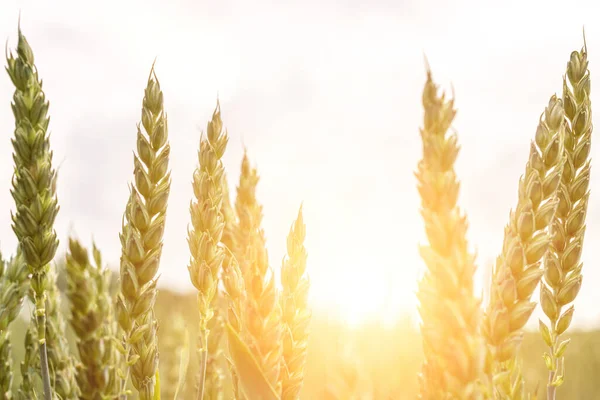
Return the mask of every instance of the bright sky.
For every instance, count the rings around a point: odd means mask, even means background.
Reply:
[[[455,124],[462,147],[457,167],[462,183],[461,204],[468,212],[472,242],[477,249],[480,268],[488,268],[500,249],[504,224],[516,200],[518,177],[523,173],[530,140],[549,97],[561,89],[561,80],[570,52],[582,46],[582,28],[585,24],[593,83],[595,61],[600,53],[600,34],[594,22],[600,10],[598,2],[528,1],[485,2],[474,0],[451,1],[331,0],[282,2],[229,0],[216,2],[191,0],[153,1],[3,1],[0,16],[0,38],[7,38],[10,49],[16,45],[17,19],[21,9],[23,30],[33,48],[50,105],[52,141],[55,164],[60,165],[58,194],[61,208],[56,224],[63,246],[70,231],[89,244],[93,236],[107,260],[116,268],[120,253],[118,235],[133,168],[132,153],[145,83],[154,57],[169,117],[172,181],[160,283],[191,291],[187,269],[186,225],[200,129],[204,129],[219,96],[230,141],[224,162],[234,194],[244,145],[261,173],[258,196],[265,210],[264,223],[272,266],[278,270],[285,252],[285,238],[302,200],[304,204],[312,300],[316,307],[341,313],[353,323],[386,310],[391,315],[415,311],[416,280],[423,267],[416,248],[424,236],[413,172],[420,157],[421,92],[425,77],[423,57],[426,53],[436,80],[449,90],[454,85],[459,112]],[[600,175],[592,171],[591,196],[585,252],[584,283],[576,304],[575,322],[583,326],[599,323],[597,286],[600,282],[595,245],[600,239],[600,206]],[[13,89],[5,72],[0,77],[0,212],[0,249],[9,255],[17,244],[10,225],[12,161],[10,140],[15,124],[9,107]],[[592,158],[600,153],[600,146],[593,145]]]

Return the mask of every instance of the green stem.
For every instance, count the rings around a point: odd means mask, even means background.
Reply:
[[[45,298],[44,292],[40,294],[36,294],[36,317],[38,334],[38,338],[40,357],[40,366],[44,392],[44,400],[52,400],[52,390],[50,380],[49,368],[47,355],[46,336],[46,321]]]

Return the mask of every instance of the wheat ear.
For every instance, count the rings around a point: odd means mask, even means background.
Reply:
[[[552,241],[544,263],[545,269],[540,294],[540,299],[543,311],[549,320],[549,326],[540,321],[540,329],[544,340],[550,349],[550,354],[546,353],[544,357],[549,373],[547,393],[549,400],[555,400],[556,390],[562,383],[564,376],[564,360],[563,356],[570,339],[562,340],[561,336],[569,327],[574,311],[573,305],[564,310],[576,297],[582,285],[582,266],[581,257],[586,226],[585,221],[588,206],[590,175],[590,155],[592,127],[590,92],[590,76],[588,68],[587,51],[585,47],[580,52],[573,51],[567,66],[567,74],[563,81],[563,97],[565,116],[565,127],[564,144],[565,164],[558,190],[559,203],[552,225]]]
[[[34,294],[35,318],[37,324],[42,377],[44,388],[44,399],[51,400],[51,391],[47,357],[45,293],[50,284],[46,278],[47,273],[58,246],[58,240],[53,225],[59,208],[55,192],[55,183],[56,175],[52,165],[52,154],[47,130],[49,122],[48,105],[35,65],[33,51],[19,28],[18,34],[17,57],[13,57],[12,51],[7,57],[7,71],[15,87],[12,108],[15,119],[15,132],[12,141],[14,150],[13,157],[15,164],[11,193],[16,203],[16,214],[12,214],[13,228],[31,274],[31,285]]]
[[[503,398],[522,398],[523,384],[518,382],[521,374],[515,374],[517,366],[516,357],[523,335],[522,329],[536,306],[531,297],[539,282],[543,273],[541,262],[549,247],[550,239],[549,227],[554,216],[558,201],[557,192],[564,164],[563,149],[564,123],[564,113],[562,100],[553,95],[539,121],[534,141],[531,142],[529,157],[524,174],[519,181],[518,200],[515,212],[511,210],[509,222],[504,231],[504,239],[502,252],[498,258],[493,272],[489,304],[484,319],[484,330],[490,353],[490,373],[494,376],[495,392]]]
[[[281,392],[280,370],[282,353],[282,342],[281,311],[273,271],[269,266],[264,233],[261,227],[262,215],[262,207],[256,200],[256,189],[259,179],[256,168],[251,168],[246,152],[243,157],[240,179],[236,201],[236,208],[239,220],[236,236],[237,250],[236,258],[241,264],[241,269],[245,282],[246,294],[245,309],[246,327],[249,339],[247,345],[252,351],[271,386],[279,393]]]
[[[420,252],[427,268],[418,288],[419,310],[422,320],[421,328],[425,358],[420,379],[420,399],[456,398],[463,399],[479,399],[485,348],[479,333],[480,301],[474,294],[473,279],[475,270],[474,255],[469,252],[466,237],[468,221],[457,205],[459,185],[454,166],[459,149],[456,134],[447,134],[456,113],[453,99],[447,100],[444,93],[439,94],[429,70],[422,98],[424,110],[424,125],[421,131],[423,146],[423,159],[419,162],[416,174],[422,203],[421,211],[429,244],[421,247]]]
[[[171,181],[168,169],[170,150],[168,135],[167,117],[164,111],[162,90],[152,66],[143,101],[141,123],[137,130],[137,154],[134,154],[134,171],[135,183],[131,187],[120,238],[122,247],[120,271],[121,286],[117,301],[117,317],[124,334],[123,344],[127,354],[126,360],[134,387],[138,392],[141,400],[151,400],[154,396],[158,363],[157,334],[157,323],[154,310],[157,292],[157,276],[162,250],[162,240],[165,227],[166,213]]]
[[[17,392],[17,398],[20,400],[37,400],[38,398],[32,379],[35,374],[40,372],[35,370],[36,360],[39,360],[39,349],[35,342],[33,323],[28,328],[25,334],[24,345],[24,358],[20,365],[20,369],[22,380],[19,388]]]
[[[76,239],[70,238],[68,252],[66,256],[67,288],[67,293],[71,306],[71,313],[70,324],[77,337],[77,345],[81,362],[77,370],[77,380],[82,393],[80,399],[93,400],[104,398],[115,398],[118,394],[118,384],[116,372],[116,362],[118,355],[113,338],[116,338],[116,329],[112,306],[113,302],[109,292],[110,278],[110,270],[102,267],[101,254],[94,244],[93,249],[93,262],[91,261],[87,250]]]
[[[309,281],[305,274],[306,268],[307,253],[304,244],[306,232],[301,206],[296,220],[293,224],[287,239],[287,258],[283,262],[281,270],[281,279],[282,287],[281,300],[283,331],[283,353],[281,369],[282,379],[281,399],[286,400],[298,400],[304,377],[304,368],[306,360],[311,312],[307,304],[309,287]]]
[[[48,323],[47,324],[46,338],[48,346],[48,361],[51,374],[52,385],[56,394],[60,399],[67,400],[75,400],[80,399],[81,393],[76,376],[76,369],[75,360],[71,354],[68,340],[65,335],[66,327],[66,323],[64,314],[61,309],[61,295],[57,283],[58,275],[55,267],[48,272],[48,278],[51,283],[48,287],[46,305]]]
[[[225,323],[228,306],[228,302],[222,290],[218,288],[217,293],[213,299],[212,306],[214,312],[214,316],[209,322],[208,327],[210,334],[208,338],[208,346],[209,350],[206,365],[205,391],[204,395],[206,399],[215,400],[219,400],[223,399],[224,393],[223,383],[225,374],[222,368],[223,348],[223,341],[225,330],[224,321]],[[221,243],[227,249],[224,253],[223,268],[232,263],[230,249],[234,249],[234,238],[235,216],[231,204],[227,179],[225,173],[223,173],[222,180],[222,196],[221,211],[224,221],[224,225]]]
[[[13,372],[12,363],[12,350],[9,327],[12,322],[18,316],[23,304],[23,301],[29,288],[29,271],[20,251],[18,251],[16,255],[9,260],[5,262],[0,255],[0,399],[10,399],[12,391]]]
[[[197,302],[200,320],[199,329],[201,342],[199,352],[201,364],[200,377],[198,384],[198,399],[204,399],[206,372],[210,348],[209,343],[210,323],[215,313],[214,300],[217,296],[219,274],[224,258],[224,254],[220,245],[224,224],[221,208],[223,197],[222,187],[223,167],[221,159],[225,151],[228,140],[227,132],[222,130],[223,125],[221,118],[220,107],[218,103],[211,119],[207,126],[206,137],[201,138],[198,154],[199,165],[193,176],[193,187],[195,199],[190,206],[191,221],[192,227],[188,231],[188,242],[191,256],[188,268],[190,279],[197,290]]]

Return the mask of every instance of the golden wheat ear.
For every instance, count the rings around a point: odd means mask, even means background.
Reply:
[[[440,93],[432,78],[431,72],[427,70],[427,77],[422,96],[424,115],[423,127],[420,131],[423,147],[423,155],[418,165],[416,174],[421,202],[421,213],[424,221],[428,244],[421,247],[420,252],[427,268],[418,288],[419,311],[422,319],[421,331],[425,358],[420,375],[420,399],[460,398],[465,399],[477,398],[475,393],[481,390],[484,378],[483,364],[485,347],[479,332],[480,310],[480,301],[474,294],[473,279],[476,268],[474,255],[469,252],[466,238],[467,228],[467,219],[457,205],[459,183],[454,166],[459,151],[457,135],[448,133],[456,113],[453,100]]]
[[[123,346],[126,351],[126,362],[128,366],[122,390],[127,382],[127,374],[131,375],[133,385],[138,392],[141,400],[152,400],[154,396],[155,378],[158,365],[158,343],[157,336],[158,324],[153,310],[157,294],[158,271],[162,252],[167,207],[171,181],[169,169],[170,146],[168,142],[168,125],[163,103],[163,95],[153,64],[147,83],[142,104],[141,121],[137,128],[137,152],[134,156],[134,182],[131,186],[129,199],[126,206],[121,234],[120,291],[117,300],[117,318],[124,333]]]
[[[301,207],[287,237],[287,257],[283,262],[281,269],[282,292],[280,298],[282,312],[283,334],[283,352],[281,369],[282,381],[282,400],[298,400],[303,382],[309,335],[309,328],[311,317],[311,311],[308,306],[308,293],[310,284],[306,272],[307,253],[304,244],[306,230]]]
[[[576,299],[582,284],[582,265],[581,258],[586,227],[585,223],[588,206],[591,163],[590,158],[592,128],[590,92],[590,74],[588,69],[587,50],[585,46],[581,50],[572,52],[567,67],[566,76],[563,80],[564,121],[565,127],[563,152],[565,159],[564,170],[558,188],[559,203],[552,225],[552,238],[544,266],[544,278],[541,285],[540,298],[542,309],[549,321],[548,326],[540,320],[539,324],[543,339],[549,348],[549,352],[543,355],[549,374],[547,394],[549,400],[554,400],[557,388],[562,385],[564,378],[564,354],[570,340],[561,338],[570,325],[574,312],[574,305],[568,306]]]
[[[520,372],[520,363],[517,359],[523,336],[523,328],[537,304],[530,299],[543,274],[542,261],[549,248],[551,240],[550,228],[558,202],[557,192],[564,166],[563,139],[565,133],[563,101],[554,95],[550,99],[544,112],[541,116],[534,139],[531,143],[528,162],[519,183],[517,208],[510,213],[509,224],[505,227],[503,248],[494,268],[489,302],[483,323],[483,327],[489,350],[490,374],[493,378],[495,393],[503,396],[524,398],[522,376]]]

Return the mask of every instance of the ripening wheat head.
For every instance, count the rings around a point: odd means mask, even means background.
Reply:
[[[574,310],[574,306],[562,309],[575,300],[582,283],[582,262],[580,261],[586,225],[585,224],[589,196],[591,135],[592,131],[590,92],[590,76],[588,68],[587,51],[585,47],[580,52],[574,51],[567,65],[567,77],[563,81],[563,96],[565,120],[564,148],[565,162],[561,180],[558,187],[558,205],[552,225],[552,240],[545,261],[545,272],[540,294],[542,308],[549,321],[549,327],[540,320],[540,328],[544,340],[550,349],[550,354],[543,355],[550,373],[548,392],[549,399],[554,399],[556,389],[562,382],[564,374],[564,366],[563,355],[570,339],[560,341],[560,337],[570,325]]]
[[[57,283],[58,275],[54,267],[48,274],[48,278],[52,284],[48,286],[46,305],[47,317],[46,338],[47,342],[48,360],[51,376],[52,387],[60,399],[69,400],[75,400],[80,399],[81,391],[77,382],[75,361],[71,354],[68,340],[65,334],[66,330],[66,323],[64,314],[61,310],[61,294],[58,288]]]
[[[246,153],[243,160],[236,202],[236,209],[239,221],[236,236],[236,257],[241,267],[241,271],[245,281],[246,295],[244,316],[248,337],[248,347],[252,350],[271,386],[279,393],[281,389],[280,374],[280,367],[283,348],[281,342],[282,335],[281,318],[281,309],[273,271],[268,264],[268,256],[264,232],[261,227],[262,217],[262,207],[256,200],[256,189],[259,179],[256,169],[250,167],[248,158]]]
[[[284,261],[281,270],[281,278],[282,288],[281,299],[283,334],[283,352],[281,369],[282,379],[282,387],[281,396],[282,400],[298,400],[303,382],[309,334],[309,328],[311,317],[311,312],[307,303],[308,299],[309,281],[305,274],[307,255],[304,243],[306,232],[301,207],[297,218],[290,230],[287,240],[287,257]]]
[[[93,262],[91,261],[87,250],[76,239],[70,238],[68,252],[66,256],[67,288],[67,293],[71,306],[71,313],[70,324],[77,337],[77,345],[81,362],[77,370],[77,379],[81,392],[81,399],[92,400],[117,396],[119,391],[116,369],[116,363],[119,357],[113,341],[116,336],[116,322],[113,311],[113,302],[109,291],[110,281],[110,270],[102,267],[102,261],[100,251],[93,245]]]
[[[201,367],[199,383],[199,398],[203,398],[204,392],[210,395],[218,392],[221,378],[214,380],[215,375],[209,376],[210,381],[205,381],[209,355],[214,350],[209,348],[209,325],[215,314],[219,275],[224,257],[224,252],[220,245],[224,227],[224,219],[221,210],[223,199],[222,181],[224,172],[223,165],[221,160],[225,151],[228,140],[227,132],[223,130],[219,103],[207,127],[206,137],[201,138],[198,154],[199,165],[193,175],[193,187],[195,199],[190,206],[191,222],[192,226],[188,231],[188,243],[191,255],[188,267],[190,280],[198,291],[197,300],[200,322],[200,353]],[[206,387],[207,382],[211,387]]]
[[[420,398],[425,399],[457,398],[462,399],[479,398],[484,356],[484,347],[478,332],[480,313],[480,300],[475,297],[473,289],[473,276],[475,271],[474,256],[469,252],[466,238],[467,220],[457,205],[459,185],[454,168],[454,163],[458,153],[457,135],[446,135],[456,113],[453,100],[447,100],[444,94],[439,95],[429,70],[422,98],[425,112],[421,136],[423,144],[423,156],[416,173],[422,204],[421,210],[429,243],[420,250],[427,269],[418,289],[419,309],[422,320],[421,328],[425,358],[422,368]]]
[[[137,130],[137,152],[134,156],[134,174],[135,182],[130,189],[130,195],[124,216],[124,222],[120,236],[122,248],[120,271],[121,286],[117,302],[117,314],[119,323],[124,332],[124,346],[128,354],[127,360],[130,370],[133,384],[139,393],[140,400],[152,400],[154,395],[155,375],[158,367],[157,330],[157,323],[154,313],[154,305],[156,298],[157,271],[159,267],[163,244],[162,240],[165,227],[166,213],[171,181],[168,169],[170,150],[168,135],[167,117],[164,111],[163,95],[153,67],[148,80],[143,101],[141,124]]]
[[[12,142],[14,150],[13,157],[15,164],[11,193],[15,201],[16,213],[12,215],[13,228],[32,277],[31,286],[34,293],[34,303],[36,307],[35,320],[39,327],[40,355],[42,359],[42,373],[46,400],[50,395],[50,391],[46,352],[45,335],[46,312],[44,306],[45,292],[50,284],[46,278],[50,262],[54,257],[59,243],[53,225],[59,209],[55,192],[55,183],[56,175],[52,165],[52,156],[47,129],[49,124],[48,105],[34,62],[34,56],[31,48],[19,29],[16,59],[10,52],[7,58],[8,65],[6,69],[15,87],[12,108],[15,119],[15,130]]]
[[[9,326],[19,314],[25,297],[29,288],[29,276],[27,266],[20,251],[8,261],[3,260],[0,254],[0,399],[10,399],[12,391],[13,371],[12,348],[10,338]]]
[[[224,389],[223,385],[225,374],[221,366],[222,364],[224,351],[223,342],[225,330],[224,324],[229,306],[229,300],[226,299],[226,294],[218,287],[217,292],[213,299],[211,307],[214,311],[214,315],[208,323],[208,329],[210,333],[208,337],[208,352],[206,364],[206,374],[204,386],[204,395],[206,399],[213,400],[219,400],[223,398],[224,394]],[[224,256],[222,267],[225,271],[234,261],[230,258],[234,256],[231,251],[234,247],[235,214],[231,205],[228,183],[225,172],[222,174],[222,195],[221,212],[224,222],[223,232],[221,238],[221,245],[225,247],[223,254]]]
[[[523,398],[523,389],[521,379],[518,375],[511,381],[517,367],[515,363],[517,352],[523,336],[522,329],[536,306],[531,297],[542,276],[541,260],[548,250],[550,239],[549,228],[558,203],[557,193],[564,162],[562,141],[564,133],[564,113],[562,100],[552,95],[544,112],[540,118],[535,137],[531,143],[529,156],[524,175],[520,178],[516,210],[510,213],[509,222],[504,231],[503,249],[496,261],[491,284],[490,300],[486,313],[483,326],[490,353],[490,373],[495,376],[495,389],[497,394],[514,398]]]

